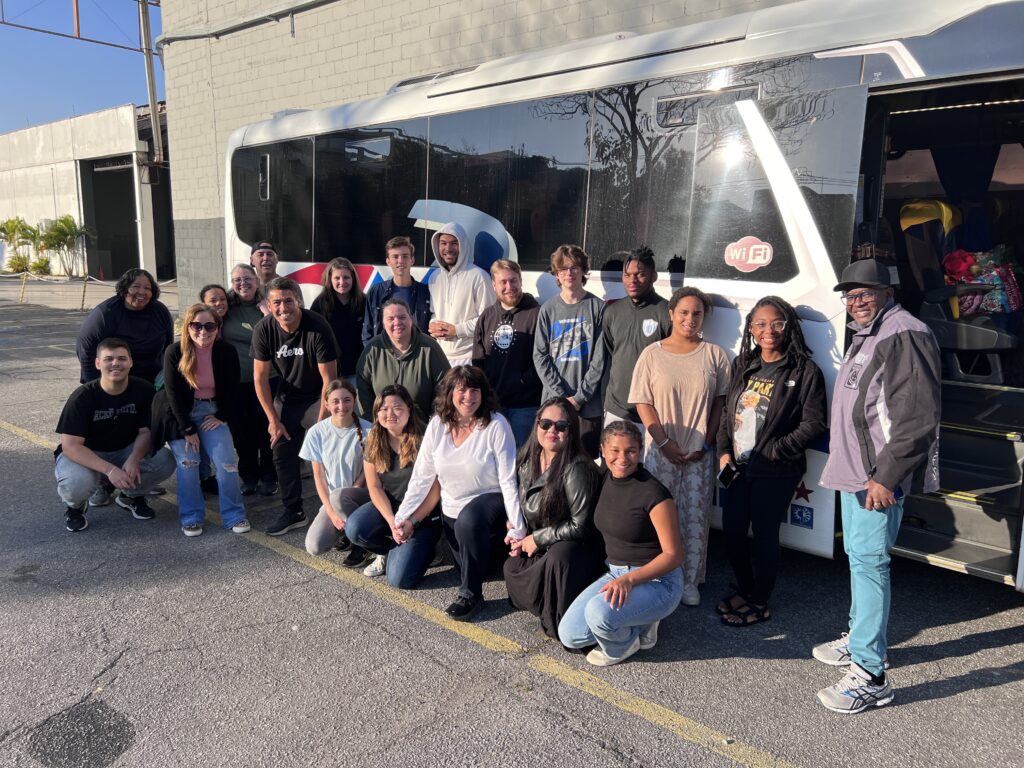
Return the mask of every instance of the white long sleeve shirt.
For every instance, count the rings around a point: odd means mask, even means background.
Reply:
[[[474,429],[465,442],[456,448],[450,432],[437,416],[432,417],[427,427],[405,496],[396,515],[396,521],[400,522],[410,518],[427,496],[435,478],[439,480],[441,491],[442,514],[454,520],[474,498],[482,494],[496,492],[502,493],[511,536],[521,538],[527,533],[519,501],[515,469],[515,441],[508,422],[500,413],[493,413],[487,427]]]

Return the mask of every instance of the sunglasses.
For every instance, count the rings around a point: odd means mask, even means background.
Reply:
[[[547,431],[553,428],[559,433],[566,433],[569,427],[569,423],[565,420],[554,421],[550,419],[539,419],[537,422],[538,427],[543,431]]]
[[[217,331],[219,327],[217,323],[213,322],[199,323],[201,322],[190,322],[188,325],[189,329],[197,333],[204,330],[210,333]]]

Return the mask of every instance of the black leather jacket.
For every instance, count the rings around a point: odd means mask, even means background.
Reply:
[[[593,522],[593,515],[599,492],[599,477],[596,467],[583,455],[577,457],[563,470],[562,481],[568,502],[569,518],[555,524],[539,528],[541,521],[540,498],[549,474],[544,473],[528,486],[526,478],[528,470],[525,465],[520,468],[518,476],[520,501],[527,527],[539,548],[546,549],[559,541],[584,541],[597,535]]]

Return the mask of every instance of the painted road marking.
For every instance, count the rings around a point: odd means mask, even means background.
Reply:
[[[490,651],[523,658],[532,670],[669,732],[683,740],[750,768],[794,768],[790,763],[770,753],[734,740],[727,735],[684,716],[664,706],[616,687],[589,672],[577,669],[544,653],[531,651],[519,643],[475,624],[454,621],[442,611],[413,598],[403,591],[355,572],[325,558],[314,556],[279,539],[253,530],[240,538],[376,597],[458,635]],[[42,447],[53,449],[56,443],[0,419],[0,428]],[[206,501],[207,520],[222,525],[214,500]],[[153,499],[177,509],[177,497],[169,492]]]

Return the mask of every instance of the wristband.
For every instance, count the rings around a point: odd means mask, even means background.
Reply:
[[[663,448],[670,440],[670,438],[666,436],[665,439],[660,442],[655,442],[655,446],[659,449]]]
[[[118,469],[118,467],[116,466],[112,466],[111,469],[106,472],[106,476],[109,480],[110,474],[114,471]]]

